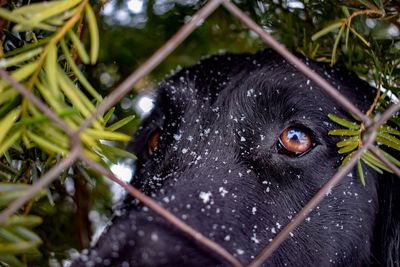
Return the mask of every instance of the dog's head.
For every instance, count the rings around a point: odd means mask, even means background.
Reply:
[[[272,51],[268,50],[254,55],[217,55],[204,60],[192,67],[183,69],[164,81],[158,88],[158,95],[153,112],[142,124],[129,147],[138,157],[137,171],[132,183],[203,234],[220,244],[244,262],[249,262],[293,217],[336,171],[342,160],[335,147],[338,139],[327,134],[335,126],[326,116],[331,113],[348,118],[347,113],[303,74]],[[291,235],[268,260],[265,266],[367,266],[378,261],[384,266],[399,259],[399,211],[393,212],[400,206],[398,182],[390,177],[382,177],[388,185],[384,186],[376,174],[365,167],[366,187],[362,186],[355,173],[350,173]],[[115,218],[93,249],[75,265],[91,263],[95,266],[222,266],[226,264],[180,233],[170,225],[141,205],[133,204],[123,210],[122,215]],[[367,110],[373,99],[374,92],[367,84],[348,72],[312,62],[307,62],[313,69],[324,77],[363,111]],[[386,200],[379,200],[380,191],[385,191]],[[388,247],[378,254],[373,248]]]

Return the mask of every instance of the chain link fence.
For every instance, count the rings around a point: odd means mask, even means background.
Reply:
[[[336,185],[351,171],[364,152],[369,150],[392,170],[400,178],[400,170],[380,153],[374,145],[378,127],[382,125],[394,114],[400,109],[400,103],[395,103],[373,121],[358,109],[323,78],[316,73],[295,56],[288,51],[285,47],[275,40],[247,15],[235,5],[227,0],[210,0],[173,36],[142,65],[107,96],[91,117],[84,122],[78,130],[73,130],[54,112],[22,85],[14,80],[5,70],[0,69],[0,75],[18,91],[63,130],[68,134],[70,143],[70,152],[68,156],[60,161],[45,174],[23,195],[1,212],[0,217],[0,224],[5,221],[43,188],[49,185],[65,170],[77,161],[81,161],[124,188],[128,193],[173,225],[182,232],[235,267],[245,266],[250,267],[260,267],[290,234],[317,206],[331,190]],[[363,134],[363,145],[353,156],[335,175],[331,177],[315,195],[275,237],[271,242],[262,249],[252,262],[246,264],[241,262],[224,248],[206,237],[164,208],[151,198],[129,184],[119,179],[109,170],[105,168],[82,153],[82,145],[79,137],[82,132],[91,125],[93,121],[123,98],[139,80],[148,74],[155,68],[205,20],[214,11],[220,7],[224,8],[260,37],[265,43],[276,51],[313,81],[323,90],[347,110],[357,116],[364,123],[365,127]]]

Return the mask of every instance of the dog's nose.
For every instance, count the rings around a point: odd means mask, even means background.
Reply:
[[[102,236],[95,247],[90,250],[89,254],[81,254],[79,258],[73,263],[71,267],[99,267],[103,266],[126,267],[130,266],[141,267],[165,267],[188,266],[198,267],[203,266],[214,266],[221,265],[209,252],[205,251],[188,238],[184,236],[172,226],[160,218],[148,211],[135,212],[131,210],[130,211],[115,219],[113,223]]]

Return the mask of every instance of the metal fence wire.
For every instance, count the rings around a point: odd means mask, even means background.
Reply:
[[[373,121],[358,109],[323,78],[316,73],[274,39],[241,10],[228,0],[210,0],[177,32],[141,66],[107,96],[91,117],[84,122],[79,129],[75,131],[68,126],[49,108],[22,85],[17,82],[4,70],[0,68],[0,75],[14,87],[19,93],[25,97],[69,135],[71,149],[70,154],[55,165],[36,182],[32,187],[0,213],[0,223],[4,222],[29,200],[35,196],[40,190],[54,181],[66,169],[79,160],[83,161],[90,167],[115,182],[153,211],[173,225],[182,232],[233,266],[238,267],[260,267],[300,223],[309,215],[331,190],[337,184],[351,171],[364,152],[369,150],[390,168],[394,173],[400,177],[400,170],[388,160],[373,146],[377,132],[377,128],[383,124],[400,109],[400,103],[395,103]],[[315,195],[275,237],[272,241],[268,243],[250,263],[245,264],[241,262],[224,248],[206,237],[174,215],[148,196],[129,184],[117,178],[111,171],[84,155],[79,136],[95,119],[122,99],[141,78],[148,74],[155,68],[205,20],[208,16],[220,6],[222,6],[251,30],[258,34],[261,39],[307,76],[348,111],[354,114],[363,121],[365,128],[363,135],[363,145],[343,167],[325,183]]]

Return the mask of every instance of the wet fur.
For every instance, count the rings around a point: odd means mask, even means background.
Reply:
[[[137,171],[131,183],[153,197],[169,210],[205,235],[219,243],[245,263],[250,262],[258,253],[293,217],[336,171],[342,159],[335,146],[337,138],[326,134],[336,127],[326,116],[331,113],[351,119],[343,109],[312,82],[274,52],[266,50],[255,54],[228,54],[212,56],[189,68],[184,68],[161,83],[157,90],[158,95],[153,112],[141,125],[128,148],[138,156]],[[400,220],[400,193],[399,178],[386,174],[381,177],[364,166],[366,177],[366,187],[361,185],[355,173],[349,174],[323,201],[266,262],[264,266],[399,266]],[[152,212],[134,201],[127,200],[128,205],[112,222],[95,246],[72,266],[228,266],[225,262],[186,237]],[[374,91],[364,82],[342,69],[332,69],[326,65],[305,61],[365,112],[374,97]],[[277,141],[282,130],[291,125],[308,128],[316,145],[311,151],[300,157],[291,157],[279,152]],[[162,133],[154,155],[149,155],[147,141],[158,128]]]

